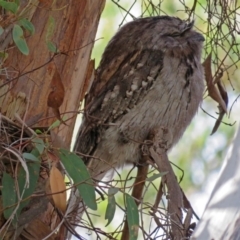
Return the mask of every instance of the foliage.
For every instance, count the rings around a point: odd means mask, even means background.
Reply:
[[[4,0],[0,0],[0,5],[6,12],[6,16],[7,16],[5,20],[0,22],[0,36],[10,29],[12,29],[12,37],[15,44],[19,51],[25,55],[29,55],[29,50],[26,39],[25,40],[26,34],[24,33],[30,33],[32,36],[35,32],[35,27],[27,16],[32,4],[30,0],[28,4],[23,7],[20,6],[20,1],[14,1],[12,2]],[[50,15],[47,26],[46,39],[46,43],[48,48],[50,52],[56,53],[58,51],[56,46],[51,40],[54,34],[55,22],[54,18]],[[5,52],[0,52],[3,56],[5,61],[7,56]]]
[[[35,148],[32,149],[31,153],[23,153],[17,152],[9,148],[5,148],[8,151],[19,160],[20,160],[21,164],[20,166],[15,166],[15,170],[16,176],[14,177],[9,173],[3,171],[2,183],[3,187],[2,192],[3,203],[4,217],[12,220],[14,225],[18,224],[18,220],[22,209],[27,206],[31,198],[30,198],[36,188],[40,170],[40,152]]]
[[[62,148],[59,152],[59,154],[60,158],[69,175],[73,180],[78,189],[80,194],[83,199],[83,200],[88,207],[96,211],[97,207],[95,200],[95,191],[93,182],[87,169],[80,157],[75,154],[63,149]]]
[[[48,47],[49,51],[54,52],[52,53],[56,53],[57,51],[57,47],[55,45],[51,40],[53,36],[55,27],[55,20],[51,15],[48,20],[47,27],[46,39],[46,43]]]
[[[138,238],[138,236],[139,220],[138,209],[134,200],[129,194],[127,194],[125,196],[126,206],[126,210],[128,225],[129,232],[130,234],[130,238],[128,239],[133,240]]]

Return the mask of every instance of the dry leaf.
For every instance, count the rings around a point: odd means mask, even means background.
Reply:
[[[51,191],[53,194],[52,197],[54,202],[55,206],[59,209],[64,213],[66,209],[66,203],[67,205],[66,198],[66,186],[64,180],[64,178],[62,174],[55,165],[53,165],[50,172],[50,185]],[[55,194],[53,193],[57,193],[57,194]],[[61,192],[59,193],[56,192]]]
[[[226,114],[227,112],[227,108],[226,104],[223,99],[219,91],[215,85],[213,81],[213,79],[211,67],[211,53],[210,53],[202,65],[203,65],[205,72],[205,77],[206,79],[208,92],[210,97],[214,100],[219,103],[219,104],[223,109],[225,112]],[[219,80],[220,82],[220,79]]]
[[[225,103],[227,107],[228,105],[228,95],[222,84],[220,80],[217,82],[218,89],[220,93],[222,98],[224,101]],[[227,111],[224,112],[227,113]]]
[[[223,117],[225,113],[223,109],[219,107],[219,115],[212,130],[211,135],[212,135],[216,132],[220,125],[222,121]]]
[[[219,104],[218,109],[219,107],[219,116],[217,120],[211,133],[211,135],[215,133],[220,125],[224,115],[227,111],[228,98],[227,93],[223,87],[221,81],[222,74],[220,74],[213,82],[213,77],[211,67],[211,53],[210,53],[202,65],[203,65],[205,71],[205,75],[209,96]]]
[[[220,125],[222,121],[223,117],[226,112],[221,106],[220,104],[219,109],[219,116],[217,120],[211,133],[211,135],[215,133]],[[220,80],[219,78],[217,82],[218,89],[220,93],[222,98],[224,101],[227,107],[228,103],[228,97],[227,93],[222,85],[221,81]]]
[[[55,65],[51,65],[53,66],[50,66],[48,70],[50,70],[49,71],[51,75],[51,71],[55,71],[54,72],[51,82],[50,86],[52,91],[50,93],[48,97],[48,103],[47,101],[48,106],[54,108],[58,108],[62,105],[64,98],[65,92],[64,87],[62,83],[61,77]]]
[[[65,93],[64,87],[62,83],[61,77],[56,67],[54,67],[54,69],[49,69],[53,71],[54,70],[54,74],[50,85],[51,89],[51,91],[48,96],[47,105],[53,109],[53,112],[57,119],[61,121],[61,122],[65,124],[62,120],[60,116],[59,108],[62,104],[64,99]]]

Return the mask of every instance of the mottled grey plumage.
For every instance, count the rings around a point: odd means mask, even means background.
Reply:
[[[204,75],[200,60],[202,48],[203,36],[192,29],[194,23],[188,23],[177,18],[163,16],[159,17],[151,17],[138,19],[123,26],[110,41],[103,55],[92,86],[86,98],[84,118],[78,134],[75,151],[93,156],[88,163],[94,177],[100,178],[112,167],[120,166],[127,162],[138,162],[141,157],[140,145],[147,139],[150,132],[163,127],[168,129],[172,136],[170,147],[178,141],[195,114],[202,99]]]

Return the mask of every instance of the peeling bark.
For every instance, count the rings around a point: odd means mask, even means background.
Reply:
[[[57,120],[52,110],[47,104],[48,95],[53,89],[52,79],[57,70],[60,76],[60,80],[64,88],[63,102],[59,109],[62,119],[63,115],[67,125],[62,124],[51,133],[51,137],[61,140],[61,145],[69,150],[76,118],[80,104],[80,99],[83,94],[84,84],[100,16],[105,4],[105,0],[96,1],[94,0],[68,0],[56,1],[53,0],[49,1],[32,1],[32,5],[27,14],[35,28],[35,33],[31,36],[27,33],[24,34],[29,48],[29,56],[24,56],[13,43],[11,33],[14,22],[6,26],[5,33],[0,37],[1,50],[6,50],[8,54],[7,60],[2,64],[1,68],[3,71],[0,77],[0,108],[1,114],[19,125],[20,130],[23,123],[25,129],[27,126],[41,128],[48,127]],[[13,237],[17,237],[17,239],[42,239],[52,232],[58,225],[61,220],[53,206],[51,197],[35,197],[30,202],[27,208],[23,210],[19,218],[23,219],[22,224],[17,230],[11,231],[4,235],[4,239],[9,239]],[[58,53],[54,53],[50,52],[47,46],[46,40],[49,29],[49,18],[53,18],[55,23],[53,30],[53,34],[50,40],[57,46]],[[37,191],[44,194],[48,193],[48,174],[43,174],[40,170],[41,177],[38,182]],[[61,235],[60,239],[65,239],[67,232],[60,229]],[[6,223],[1,214],[1,227]],[[56,236],[54,232],[48,239],[55,239]],[[21,0],[21,7],[24,7],[27,2]],[[51,160],[48,159],[42,159],[47,163]],[[1,155],[4,148],[1,148]],[[58,143],[56,139],[53,143]],[[13,170],[17,169],[14,165]]]

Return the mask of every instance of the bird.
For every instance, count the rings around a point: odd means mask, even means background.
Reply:
[[[89,91],[86,95],[82,123],[78,132],[74,150],[83,157],[93,178],[100,180],[105,176],[108,171],[123,166],[127,163],[138,164],[142,156],[141,147],[148,138],[150,133],[154,130],[164,128],[171,132],[171,137],[168,149],[172,148],[179,140],[196,113],[201,103],[204,89],[204,72],[201,61],[204,38],[201,34],[193,29],[194,21],[186,21],[176,17],[166,16],[157,16],[139,18],[127,23],[121,27],[109,42],[103,54],[92,84]]]

